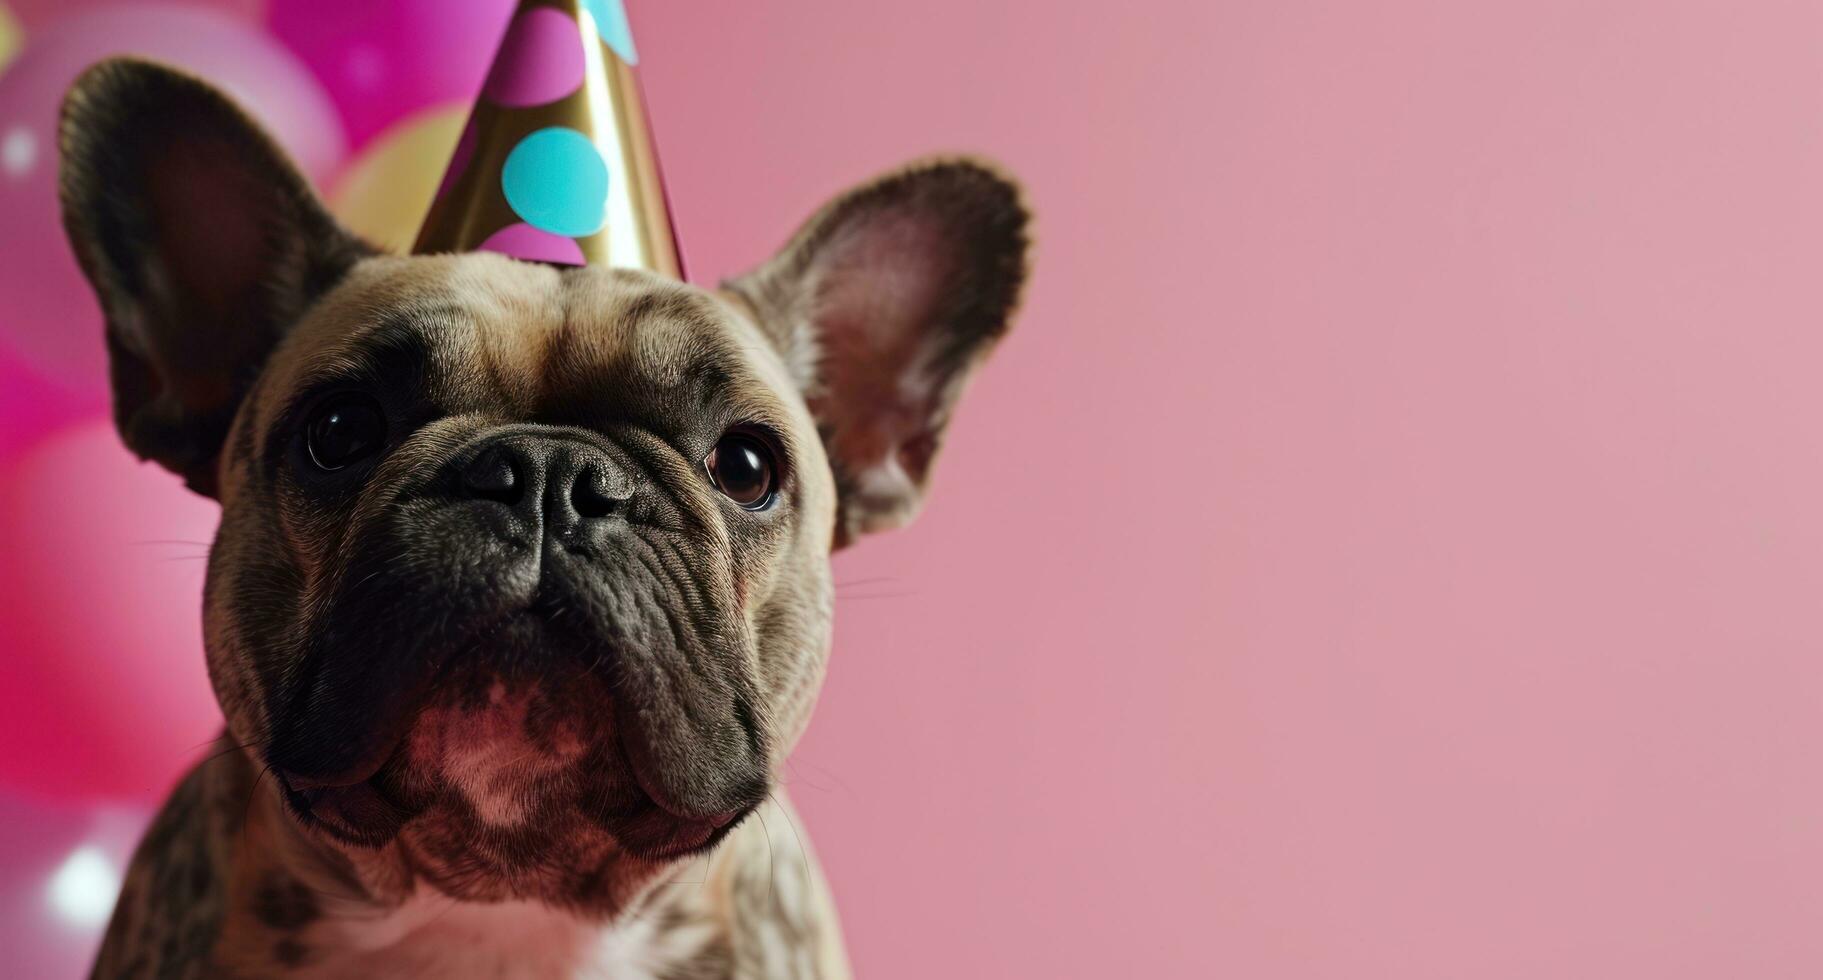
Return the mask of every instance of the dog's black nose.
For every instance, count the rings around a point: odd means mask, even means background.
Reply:
[[[517,502],[522,493],[523,481],[514,456],[491,446],[475,456],[463,469],[461,475],[463,489],[472,496],[510,504]]]
[[[623,511],[634,490],[626,468],[599,447],[576,438],[518,433],[489,440],[460,465],[458,478],[463,496],[506,504],[527,517],[541,516],[548,527],[559,530],[584,522],[608,517]]]

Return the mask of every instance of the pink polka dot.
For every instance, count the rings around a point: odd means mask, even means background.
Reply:
[[[476,147],[477,139],[474,118],[472,114],[469,120],[458,140],[443,178],[434,197],[440,199],[459,181],[472,160]]]
[[[586,265],[587,261],[578,243],[572,238],[546,232],[524,223],[517,223],[497,231],[480,244],[479,250],[493,251],[520,259],[578,266]]]
[[[580,29],[569,15],[550,7],[534,7],[518,15],[510,25],[484,87],[483,94],[486,99],[502,106],[521,107],[549,103],[576,91],[584,80],[585,60]]]

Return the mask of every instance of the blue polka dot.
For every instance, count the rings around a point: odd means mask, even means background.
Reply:
[[[574,237],[595,234],[605,225],[609,177],[608,168],[595,146],[579,131],[565,127],[549,127],[529,133],[511,151],[504,162],[501,175],[502,190],[509,205],[527,223],[552,234]]]
[[[628,65],[636,65],[638,59],[622,0],[583,0],[583,6],[590,14],[603,41]]]

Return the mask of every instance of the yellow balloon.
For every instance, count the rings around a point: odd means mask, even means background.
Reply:
[[[340,178],[330,197],[330,209],[355,233],[389,251],[401,253],[409,251],[450,160],[471,107],[465,102],[421,111],[394,124],[364,150]]]
[[[23,42],[22,30],[18,22],[9,11],[4,4],[0,4],[0,68],[4,68],[18,52]]]

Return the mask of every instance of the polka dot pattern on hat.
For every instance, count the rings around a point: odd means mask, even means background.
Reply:
[[[481,250],[557,265],[595,265],[642,269],[681,278],[684,271],[634,69],[637,57],[623,0],[519,0],[503,28],[502,41],[442,181],[427,210],[412,250],[419,255]]]
[[[568,236],[592,235],[605,225],[609,178],[608,168],[596,147],[585,134],[567,127],[545,127],[527,135],[509,152],[501,171],[501,187],[507,201],[517,215],[533,227],[554,234]]]
[[[628,65],[636,65],[638,61],[637,54],[622,0],[583,0],[582,5],[590,15],[602,40]]]
[[[531,7],[520,12],[511,22],[483,89],[483,98],[500,105],[510,107],[534,106],[556,101],[576,91],[583,85],[586,59],[578,26],[564,11],[549,7]]]
[[[522,259],[566,265],[585,265],[586,260],[579,245],[574,238],[548,233],[523,222],[505,227],[491,235],[479,245],[479,250],[496,252]]]

